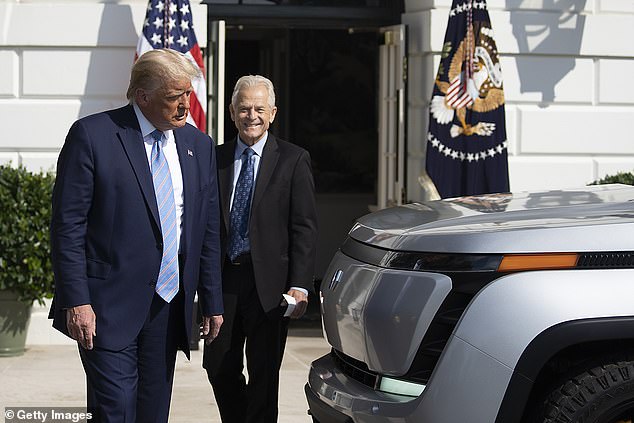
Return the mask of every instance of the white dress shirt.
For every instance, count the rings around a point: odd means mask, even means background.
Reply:
[[[162,150],[165,156],[170,172],[172,182],[176,211],[177,224],[176,228],[177,246],[180,254],[180,240],[183,221],[184,205],[183,182],[181,169],[173,131],[169,130],[163,132],[162,145]],[[156,129],[143,114],[137,105],[133,103],[133,107],[139,123],[150,168],[151,170],[151,155],[152,147],[155,141],[151,135]]]

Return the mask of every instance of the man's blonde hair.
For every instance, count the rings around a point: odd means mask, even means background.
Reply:
[[[170,49],[154,49],[145,53],[136,61],[132,67],[129,86],[126,94],[129,101],[133,103],[136,89],[143,89],[149,91],[153,91],[166,84],[166,82],[177,81],[187,78],[191,81],[193,79],[201,76],[201,71],[193,62],[180,52]]]

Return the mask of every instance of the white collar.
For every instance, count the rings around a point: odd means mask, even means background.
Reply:
[[[268,130],[263,137],[259,140],[252,146],[249,146],[242,141],[238,135],[237,140],[235,151],[235,157],[237,158],[241,156],[244,150],[250,147],[259,157],[262,157],[263,151],[268,138]]]

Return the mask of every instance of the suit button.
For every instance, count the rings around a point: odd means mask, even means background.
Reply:
[[[156,286],[156,282],[153,280],[152,279],[149,283],[149,284],[151,287],[155,287]]]

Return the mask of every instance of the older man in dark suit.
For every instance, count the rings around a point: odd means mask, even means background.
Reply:
[[[99,422],[167,422],[177,348],[188,354],[193,301],[197,290],[203,314],[203,336],[209,340],[216,336],[223,320],[220,272],[219,211],[214,144],[211,139],[186,122],[193,79],[200,71],[185,56],[173,50],[160,49],[146,52],[133,66],[128,93],[129,105],[80,119],[72,125],[58,160],[51,227],[52,258],[55,275],[55,295],[51,315],[54,327],[76,340],[87,378],[88,406]]]
[[[279,372],[287,335],[288,317],[284,317],[283,294],[297,304],[289,318],[300,318],[306,310],[308,290],[312,288],[317,233],[314,188],[309,153],[301,148],[277,138],[267,130],[276,116],[275,97],[272,83],[264,77],[251,75],[239,78],[234,90],[230,107],[231,116],[238,130],[238,138],[218,147],[218,160],[221,212],[224,224],[221,231],[223,250],[223,290],[225,306],[225,322],[216,341],[205,348],[204,363],[224,423],[276,422],[278,411]],[[248,385],[243,374],[243,354],[245,343],[248,374]]]

